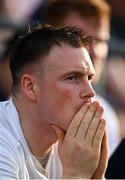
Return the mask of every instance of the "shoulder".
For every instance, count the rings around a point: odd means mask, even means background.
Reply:
[[[0,155],[6,156],[7,159],[7,155],[9,159],[10,158],[9,156],[10,154],[12,158],[13,156],[15,159],[19,159],[18,158],[19,153],[20,145],[16,138],[14,138],[13,134],[10,134],[12,133],[7,130],[9,129],[7,129],[3,126],[1,126],[0,131]]]
[[[3,101],[5,102],[0,102],[0,121],[1,119],[1,118],[6,117],[6,105],[7,101]]]
[[[21,145],[18,141],[13,135],[10,131],[4,127],[4,126],[0,128],[0,179],[4,179],[4,178],[8,179],[12,178],[13,179],[17,179],[20,177],[18,176],[23,177],[23,173],[22,173],[25,167],[25,159],[23,150]]]
[[[7,177],[11,177],[11,174],[13,178],[15,178],[19,171],[19,169],[21,165],[22,161],[21,163],[21,151],[19,142],[15,139],[11,133],[4,127],[4,126],[0,128],[0,161],[1,159],[0,164],[0,173],[2,177],[7,176],[8,173],[10,175]]]

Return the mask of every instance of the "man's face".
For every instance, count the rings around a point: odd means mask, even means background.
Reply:
[[[87,51],[84,47],[79,48],[75,48],[65,44],[61,46],[63,47],[57,46],[53,48],[48,56],[44,66],[44,70],[42,72],[42,77],[39,84],[38,102],[38,106],[42,120],[43,120],[50,124],[54,124],[58,126],[66,131],[70,122],[76,113],[81,107],[85,102],[89,102],[94,95],[94,91],[91,85],[91,82],[95,73],[94,69]]]
[[[100,24],[98,24],[92,19],[83,19],[81,16],[74,12],[71,12],[68,17],[64,20],[63,24],[68,25],[73,25],[78,27],[87,31],[89,35],[95,37],[97,40],[91,44],[90,45],[90,54],[96,73],[95,81],[96,83],[99,79],[104,66],[108,50],[108,46],[107,42],[109,38],[109,26],[108,22],[105,21]]]

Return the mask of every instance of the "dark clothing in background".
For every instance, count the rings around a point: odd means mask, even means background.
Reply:
[[[109,161],[105,177],[107,178],[105,179],[125,179],[125,138],[120,144],[114,153],[109,160]]]

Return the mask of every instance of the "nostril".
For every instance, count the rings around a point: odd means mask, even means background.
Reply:
[[[95,96],[96,95],[95,91],[92,86],[89,86],[89,89],[88,87],[85,91],[85,89],[81,91],[79,96],[80,96],[81,99],[88,98],[89,99]]]

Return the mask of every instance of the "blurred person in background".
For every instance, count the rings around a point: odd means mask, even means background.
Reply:
[[[107,0],[111,7],[112,12],[111,23],[111,33],[110,31],[111,37],[109,43],[109,52],[108,57],[107,72],[106,74],[108,78],[106,84],[107,89],[106,90],[106,94],[108,99],[115,109],[119,118],[121,135],[123,139],[122,141],[112,156],[109,161],[108,166],[106,173],[106,178],[109,179],[125,179],[125,172],[124,168],[125,158],[125,83],[124,79],[125,75],[125,27],[125,1],[123,0]]]
[[[110,35],[109,48],[109,57],[116,56],[123,56],[125,57],[125,27],[125,1],[123,0],[107,0],[107,1],[111,7],[111,14],[112,12],[111,21]]]
[[[111,21],[111,37],[109,43],[108,63],[107,74],[108,79],[107,77],[106,88],[107,86],[106,93],[107,97],[116,110],[119,118],[120,123],[121,133],[122,137],[125,137],[125,91],[124,92],[125,86],[125,81],[121,81],[125,76],[125,71],[124,73],[125,65],[125,9],[125,1],[123,0],[118,0],[120,1],[114,0],[108,0],[106,1],[110,4],[112,12]]]
[[[1,0],[0,3],[0,101],[4,101],[4,100],[8,99],[9,96],[11,92],[11,88],[12,80],[9,67],[8,65],[9,63],[9,53],[11,49],[11,47],[14,43],[16,37],[13,36],[15,36],[14,33],[19,29],[24,28],[22,27],[28,24],[26,23],[30,23],[30,21],[33,15],[39,6],[41,6],[42,7],[45,1],[46,0],[10,0]]]
[[[109,36],[110,24],[110,8],[108,4],[103,0],[55,0],[51,1],[48,1],[48,3],[44,10],[43,15],[45,22],[56,26],[65,25],[71,25],[76,26],[82,29],[84,29],[88,32],[90,36],[94,36],[95,38],[95,42],[90,44],[90,45],[89,49],[91,58],[96,71],[96,75],[94,84],[96,89],[100,86],[100,80],[103,69],[105,65],[107,56],[108,48],[108,42],[110,35]],[[102,104],[104,108],[104,115],[107,122],[108,131],[109,139],[109,150],[110,158],[119,144],[121,140],[119,124],[116,114],[112,108],[109,104],[102,96],[98,95],[96,97]]]
[[[47,0],[10,0],[1,0],[0,3],[0,24],[7,24],[8,26],[10,25],[16,27],[20,27],[28,23],[30,23],[30,21],[33,15],[39,6],[43,6],[41,5]]]

